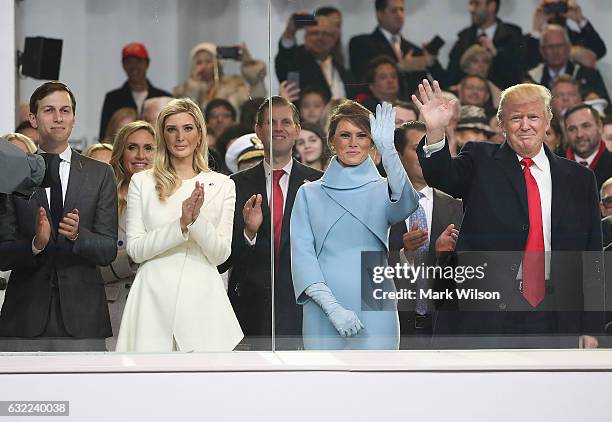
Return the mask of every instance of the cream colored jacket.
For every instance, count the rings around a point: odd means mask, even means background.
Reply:
[[[177,191],[163,202],[159,198],[156,190],[152,170],[134,174],[129,185],[127,215],[127,251],[134,262],[141,264],[128,297],[119,332],[117,351],[164,352],[175,350],[186,351],[230,351],[242,340],[243,335],[216,267],[230,256],[235,200],[235,186],[233,181],[226,176],[213,172],[201,173],[189,180],[185,180]],[[182,233],[179,222],[182,210],[182,202],[191,195],[197,180],[204,185],[204,202],[199,215],[186,234]]]

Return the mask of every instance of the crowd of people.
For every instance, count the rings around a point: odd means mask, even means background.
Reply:
[[[305,24],[303,13],[291,14],[278,43],[275,65],[280,93],[266,98],[266,64],[252,57],[244,43],[229,55],[240,62],[240,75],[225,75],[222,63],[229,53],[206,41],[192,48],[190,76],[170,92],[157,88],[146,78],[151,59],[143,43],[129,43],[120,53],[127,81],[104,98],[98,141],[80,154],[68,146],[76,112],[76,95],[59,81],[45,82],[33,93],[21,123],[3,138],[28,154],[43,153],[51,181],[32,195],[1,195],[0,264],[5,295],[0,317],[0,351],[42,350],[193,351],[279,349],[378,349],[454,347],[457,334],[498,339],[469,345],[475,347],[596,347],[610,317],[603,314],[606,287],[599,253],[612,241],[612,107],[596,61],[606,54],[606,46],[575,0],[542,0],[535,8],[530,32],[498,18],[500,0],[468,0],[472,25],[458,32],[445,69],[438,60],[436,42],[418,46],[404,38],[404,0],[375,0],[372,5],[378,24],[372,33],[353,36],[348,43],[349,59],[343,58],[341,10],[321,6]],[[364,300],[377,287],[364,282],[363,251],[376,252],[381,266],[396,259],[411,266],[463,265],[485,257],[493,274],[484,280],[506,294],[495,306],[515,312],[500,312],[427,296],[398,305]],[[419,290],[447,291],[458,287],[454,280],[420,276],[414,281]],[[402,290],[402,280],[390,279],[379,288],[388,293]],[[296,43],[297,32],[304,31],[304,44]],[[455,339],[446,344],[434,342],[446,336]]]

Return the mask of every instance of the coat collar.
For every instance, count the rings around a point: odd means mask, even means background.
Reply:
[[[331,161],[321,180],[324,187],[333,189],[344,190],[358,188],[370,183],[379,181],[382,179],[370,157],[360,164],[356,166],[345,166],[339,163],[335,155]]]

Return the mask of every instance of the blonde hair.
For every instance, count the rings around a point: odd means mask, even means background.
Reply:
[[[113,170],[117,183],[118,209],[120,217],[125,212],[127,205],[127,196],[125,193],[126,189],[129,184],[131,177],[127,172],[124,166],[123,160],[128,138],[134,133],[140,130],[145,130],[155,138],[155,132],[152,126],[145,121],[139,120],[123,126],[115,136],[113,143],[112,155],[109,163]]]
[[[37,147],[35,143],[27,136],[19,133],[8,133],[2,136],[9,142],[15,141],[14,140],[22,142],[26,147],[29,153],[34,153],[37,151]]]
[[[467,72],[468,66],[479,57],[484,57],[490,67],[492,63],[492,53],[484,47],[478,44],[474,44],[466,50],[463,54],[460,59],[460,68],[465,72]],[[485,77],[488,75],[483,75],[481,76]]]
[[[131,119],[132,122],[138,119],[138,114],[136,109],[131,107],[123,107],[116,110],[112,115],[105,129],[104,140],[110,143],[114,138],[116,134],[121,128],[120,123],[125,119]]]
[[[108,143],[97,143],[91,145],[87,147],[83,154],[84,155],[91,158],[94,153],[102,150],[113,151],[113,145],[112,145]]]
[[[502,92],[497,113],[498,122],[503,122],[503,112],[504,108],[507,103],[514,104],[519,104],[541,100],[543,103],[545,115],[549,123],[553,116],[551,105],[552,94],[549,89],[541,85],[529,83],[522,84],[517,84],[506,89]]]
[[[164,135],[164,129],[167,118],[172,115],[180,113],[189,113],[193,118],[196,126],[200,135],[200,141],[196,147],[193,156],[193,169],[197,172],[210,171],[208,167],[208,148],[206,140],[206,125],[200,108],[191,100],[187,98],[173,99],[161,110],[156,122],[155,131],[155,135],[157,150],[153,166],[153,172],[156,184],[155,187],[158,193],[160,200],[163,201],[174,193],[179,187],[181,182],[171,162]]]

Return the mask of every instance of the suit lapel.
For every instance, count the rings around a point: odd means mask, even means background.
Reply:
[[[301,169],[301,165],[295,160],[293,160],[293,164],[289,180],[283,215],[283,220],[281,232],[281,239],[280,246],[282,250],[285,243],[289,241],[290,218],[292,209],[298,189],[304,182],[305,176]]]
[[[567,179],[570,175],[569,171],[563,169],[560,164],[561,158],[557,157],[545,146],[545,151],[549,161],[551,176],[552,188],[551,211],[551,245],[554,251],[555,243],[555,234],[558,230],[555,230],[561,221],[563,214],[564,206],[570,199],[569,184]]]
[[[83,170],[85,165],[85,163],[80,154],[72,151],[70,170],[70,174],[65,198],[63,211],[64,215],[77,207],[78,201],[82,188],[87,185],[87,172]]]
[[[528,215],[528,209],[526,187],[524,176],[521,170],[521,167],[515,152],[510,147],[506,141],[495,154],[495,158],[499,160],[503,172],[510,182],[520,202],[525,215]]]
[[[396,55],[391,45],[379,28],[374,31],[374,36],[376,37],[378,46],[382,49],[380,52],[381,55],[387,55],[391,57],[394,61],[398,61]],[[403,38],[400,38],[400,47],[403,54],[405,54],[404,49],[405,48],[407,49],[408,47]]]
[[[446,227],[444,224],[451,221],[447,213],[447,207],[445,207],[436,189],[433,189],[433,201],[432,218],[430,238],[429,247],[429,254],[435,254],[435,241],[440,235]]]

